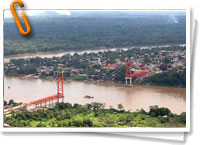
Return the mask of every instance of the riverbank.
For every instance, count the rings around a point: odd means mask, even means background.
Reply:
[[[175,46],[187,46],[184,44],[166,44],[162,45],[145,45],[126,47],[117,47],[113,48],[103,47],[99,47],[94,49],[78,50],[60,50],[54,51],[42,52],[32,53],[20,54],[4,56],[4,63],[8,63],[10,59],[14,59],[27,58],[31,58],[40,57],[45,58],[43,57],[51,58],[55,56],[56,57],[60,57],[66,54],[72,54],[76,53],[80,54],[87,53],[96,53],[106,51],[114,51],[119,49],[128,50],[126,49],[137,48],[146,49],[159,47],[159,48]]]
[[[105,109],[105,104],[94,102],[93,103],[82,105],[78,104],[62,103],[57,104],[54,108],[45,109],[41,108],[35,112],[31,112],[25,111],[17,113],[13,112],[11,116],[5,118],[5,123],[12,127],[161,127],[165,128],[166,127],[180,128],[186,127],[186,112],[179,115],[174,114],[167,108],[159,108],[158,106],[154,106],[150,107],[150,111],[148,113],[142,109],[136,112],[125,111],[122,104],[118,104],[118,109],[113,108]]]
[[[113,84],[126,87],[128,86],[125,84],[125,82],[108,81],[101,81],[99,80],[93,81],[85,79],[76,79],[76,77],[67,77],[69,78],[64,78],[64,81],[75,81],[88,83],[97,84]],[[10,77],[24,79],[34,79],[49,80],[53,80],[54,77],[51,76],[41,77],[37,75],[38,76],[34,75],[29,74],[31,75],[21,75],[15,76],[17,75],[11,76],[13,75],[7,76],[5,77]],[[167,84],[158,84],[146,82],[136,82],[132,84],[134,85],[133,86],[137,85],[140,86],[149,86],[162,87],[177,88],[185,88],[187,87],[177,86],[171,86]],[[132,87],[130,86],[129,86],[127,87]]]

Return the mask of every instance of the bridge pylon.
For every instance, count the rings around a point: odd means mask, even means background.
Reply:
[[[41,108],[45,107],[50,108],[54,106],[58,103],[60,102],[60,98],[62,103],[63,101],[64,103],[64,93],[63,78],[63,72],[59,73],[58,71],[57,74],[57,94],[43,98],[33,101],[26,105],[27,110],[32,110],[36,108]]]
[[[62,102],[64,102],[64,93],[63,80],[63,70],[61,73],[57,72],[57,95],[61,95],[62,99]],[[59,104],[59,99],[61,98],[58,98],[57,102],[58,101]]]
[[[130,59],[131,60],[126,59],[126,71],[125,82],[127,86],[132,86],[133,85],[132,76],[131,78],[132,74],[132,60]]]
[[[148,77],[149,76],[148,71],[142,71],[136,72],[132,72],[132,59],[128,60],[127,58],[126,61],[126,71],[125,82],[127,86],[132,86],[133,84],[133,78],[137,78],[136,79],[139,77]]]

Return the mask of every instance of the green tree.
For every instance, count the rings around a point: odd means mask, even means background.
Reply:
[[[10,100],[9,101],[8,105],[15,105],[17,103],[12,99]]]
[[[88,127],[92,127],[93,126],[93,122],[89,119],[84,119],[83,122],[84,126]]]
[[[4,106],[8,104],[7,101],[4,100]]]
[[[105,104],[100,103],[96,102],[93,102],[91,103],[93,110],[97,110],[104,109],[105,105]]]
[[[118,104],[118,108],[121,112],[122,110],[123,112],[124,108],[122,104]]]
[[[167,64],[163,63],[165,64],[161,64],[160,67],[160,69],[164,71],[167,70]]]
[[[36,126],[39,127],[46,127],[46,125],[42,122],[41,122]]]

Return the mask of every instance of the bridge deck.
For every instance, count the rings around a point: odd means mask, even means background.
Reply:
[[[145,75],[149,72],[146,71],[142,71],[140,72],[131,74],[125,77],[129,77],[133,78],[138,76]]]
[[[61,94],[58,94],[44,98],[36,100],[30,103],[31,104],[38,105],[39,104],[44,103],[48,101],[49,101],[60,98],[65,97]]]

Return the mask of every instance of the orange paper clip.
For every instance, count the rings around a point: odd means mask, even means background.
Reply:
[[[14,6],[17,2],[19,4],[21,8],[25,6],[24,5],[22,1],[20,0],[13,0],[11,3],[10,8],[11,10],[17,25],[21,34],[25,36],[30,34],[31,32],[31,28],[26,16],[24,12],[21,12],[21,14],[27,28],[27,32],[24,31],[21,24],[16,12],[15,8],[14,7]]]

